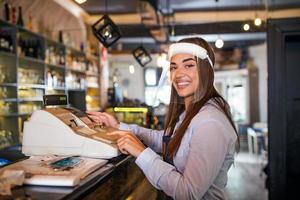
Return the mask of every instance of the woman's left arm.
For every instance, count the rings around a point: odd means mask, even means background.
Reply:
[[[140,153],[136,160],[137,165],[141,168],[149,180],[156,188],[164,191],[168,195],[176,199],[200,199],[210,187],[220,171],[226,155],[230,141],[230,136],[227,136],[227,131],[221,123],[212,119],[199,124],[192,128],[193,134],[188,145],[189,145],[189,149],[187,161],[183,173],[178,172],[175,167],[163,161],[159,155],[158,155],[149,148],[145,149],[142,153]]]

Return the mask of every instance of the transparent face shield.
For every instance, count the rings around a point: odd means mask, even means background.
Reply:
[[[207,86],[204,84],[208,84],[206,78],[208,68],[212,69],[213,64],[207,53],[206,49],[198,45],[191,43],[177,43],[170,45],[168,55],[169,65],[164,66],[161,77],[160,77],[156,93],[154,100],[155,101],[162,95],[168,95],[170,100],[170,104],[177,106],[184,105],[185,107],[202,99],[205,95]],[[164,87],[166,85],[166,81],[168,81],[169,88],[168,86],[169,91],[166,91]]]

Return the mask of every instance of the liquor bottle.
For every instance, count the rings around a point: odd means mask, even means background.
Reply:
[[[16,8],[14,7],[12,7],[12,23],[15,24],[16,24]]]
[[[47,86],[52,87],[53,85],[53,80],[52,75],[50,70],[48,70],[47,75]]]
[[[1,14],[0,19],[6,20],[5,19],[5,10],[4,12],[5,9],[3,0],[0,0],[0,10],[1,8],[0,12]]]
[[[27,27],[30,31],[31,30],[33,29],[32,18],[32,14],[30,10],[29,15],[29,17]]]
[[[9,22],[10,22],[10,5],[7,3],[4,4],[5,10],[5,15],[4,13],[5,17],[5,20]]]
[[[63,32],[61,31],[59,31],[59,42],[63,44]]]
[[[24,56],[23,53],[23,39],[20,35],[18,38],[17,53],[19,56]]]
[[[53,87],[57,87],[58,85],[58,79],[55,71],[53,71],[52,74]]]
[[[84,43],[82,41],[80,44],[80,51],[83,52],[84,52]]]
[[[18,8],[18,16],[17,25],[22,26],[24,26],[24,23],[22,13],[22,8],[20,5]]]

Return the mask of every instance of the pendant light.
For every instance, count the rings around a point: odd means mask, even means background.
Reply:
[[[221,38],[219,34],[218,37],[216,41],[215,40],[215,44],[216,48],[222,48],[224,46],[224,42],[222,38]],[[219,11],[218,6],[218,0],[215,0],[216,4],[216,22],[218,25],[218,9]]]
[[[250,26],[249,23],[244,23],[243,28],[244,31],[249,31],[250,30]]]
[[[221,48],[224,46],[224,42],[220,36],[219,36],[215,43],[215,46],[220,49]]]
[[[97,22],[92,25],[92,29],[95,36],[103,45],[107,48],[112,45],[121,37],[121,33],[118,27],[107,14],[107,0],[105,0],[105,13]]]
[[[136,61],[143,67],[148,64],[148,63],[152,61],[152,59],[150,55],[143,46],[140,46],[138,47],[132,51],[132,53]]]

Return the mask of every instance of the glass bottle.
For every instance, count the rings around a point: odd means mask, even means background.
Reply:
[[[12,23],[15,24],[16,24],[16,8],[14,7],[12,7]]]
[[[29,15],[29,17],[27,27],[30,31],[31,30],[33,29],[32,18],[32,14],[30,10]]]
[[[22,26],[24,26],[24,23],[22,13],[22,8],[20,5],[18,8],[18,16],[17,25]]]
[[[10,5],[7,3],[4,4],[5,14],[4,13],[5,17],[5,20],[9,22],[10,22]]]
[[[59,42],[62,43],[63,43],[63,32],[61,31],[59,31]]]

